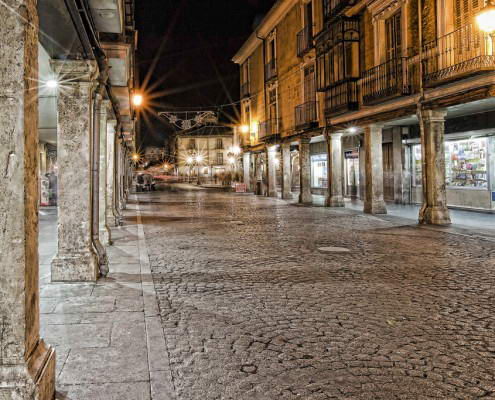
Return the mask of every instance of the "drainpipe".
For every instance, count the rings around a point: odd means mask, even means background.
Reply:
[[[100,275],[105,276],[108,274],[108,262],[106,252],[99,239],[99,169],[100,147],[100,120],[99,122],[101,102],[102,97],[100,93],[102,88],[99,84],[93,96],[93,124],[91,168],[92,182],[92,233],[93,245],[97,254],[100,271]]]
[[[423,119],[422,113],[424,97],[423,76],[423,67],[422,60],[423,62],[422,46],[423,42],[422,27],[422,15],[421,0],[417,0],[418,8],[418,46],[419,68],[419,93],[420,95],[417,104],[417,113],[419,124],[421,143],[422,169],[422,205],[419,212],[418,220],[420,224],[424,222],[425,212],[427,204],[426,199],[427,194],[426,181],[426,165],[427,163],[426,158],[425,143]]]

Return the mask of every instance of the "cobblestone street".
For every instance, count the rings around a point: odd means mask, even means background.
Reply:
[[[141,213],[161,315],[176,398],[182,400],[219,399],[456,399],[495,398],[495,309],[494,300],[495,240],[493,235],[453,228],[448,229],[419,227],[404,218],[368,216],[353,210],[298,206],[284,201],[247,195],[201,191],[174,191],[139,195]]]

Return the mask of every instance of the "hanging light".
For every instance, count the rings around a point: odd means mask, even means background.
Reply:
[[[245,125],[241,125],[241,133],[245,134],[249,133],[249,125],[243,124]]]
[[[54,89],[58,87],[59,84],[57,80],[53,79],[51,79],[45,82],[46,87]]]
[[[132,102],[134,106],[138,107],[142,105],[143,103],[143,96],[141,94],[135,93],[137,94],[133,94],[132,98]]]

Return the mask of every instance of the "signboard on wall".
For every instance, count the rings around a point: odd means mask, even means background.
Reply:
[[[242,183],[236,183],[235,186],[235,192],[238,193],[245,193],[247,191],[247,187],[246,184]]]

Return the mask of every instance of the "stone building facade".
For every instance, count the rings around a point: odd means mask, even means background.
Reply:
[[[0,399],[53,399],[55,395],[55,351],[39,336],[38,207],[43,203],[41,175],[49,172],[58,174],[58,252],[52,264],[51,280],[64,282],[93,281],[106,272],[106,257],[104,246],[111,243],[108,227],[119,224],[120,212],[125,206],[129,186],[130,168],[130,155],[134,150],[136,111],[132,108],[130,98],[134,89],[134,58],[136,38],[132,0],[111,0],[104,3],[55,0],[5,0],[0,5],[0,32],[2,39],[0,54],[0,159],[3,165],[0,181],[0,335]]]
[[[312,203],[312,193],[325,194],[328,206],[343,206],[345,197],[363,199],[365,212],[386,214],[386,202],[423,204],[418,220],[425,223],[446,224],[450,222],[448,206],[495,211],[495,125],[493,115],[493,88],[495,73],[491,36],[479,30],[474,18],[482,5],[475,0],[462,3],[451,0],[402,1],[286,0],[277,2],[232,60],[241,67],[241,95],[242,123],[246,132],[243,141],[245,181],[258,194],[277,195],[277,180],[270,171],[279,169],[282,197],[288,199],[296,188],[293,184],[294,162],[299,166],[299,202]],[[270,164],[270,159],[280,159],[279,166]]]
[[[232,127],[214,126],[207,125],[190,131],[179,132],[176,136],[176,156],[178,173],[180,177],[189,179],[193,178],[198,179],[202,182],[213,182],[218,181],[220,176],[235,172],[238,162],[239,151],[234,144],[234,133]]]

